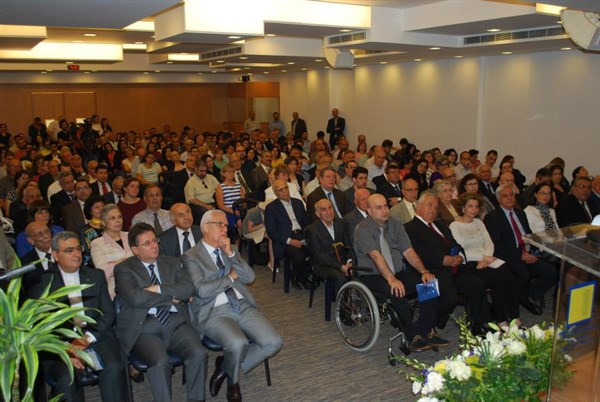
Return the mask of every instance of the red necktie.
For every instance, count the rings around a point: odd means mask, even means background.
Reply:
[[[103,195],[108,193],[108,188],[105,182],[103,183],[102,184],[102,189]]]
[[[509,212],[509,218],[515,234],[517,241],[518,246],[520,249],[524,249],[525,245],[524,240],[523,242],[522,234],[515,219],[514,218],[513,212]]]

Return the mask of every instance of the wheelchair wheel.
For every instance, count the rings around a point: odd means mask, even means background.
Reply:
[[[362,352],[368,350],[374,345],[378,338],[380,329],[380,318],[378,306],[370,290],[363,284],[357,281],[350,281],[343,286],[338,293],[336,303],[336,313],[335,318],[337,328],[347,346],[356,351]]]

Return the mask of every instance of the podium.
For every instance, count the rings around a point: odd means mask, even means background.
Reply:
[[[574,372],[573,377],[560,389],[553,384],[552,367],[546,397],[546,401],[579,401],[600,402],[600,308],[598,289],[600,282],[600,244],[588,239],[586,235],[589,230],[600,230],[599,226],[579,225],[556,230],[532,234],[524,237],[525,242],[545,252],[547,257],[560,259],[560,273],[554,319],[555,336],[565,336],[564,329],[569,329],[568,335],[578,340],[565,352],[573,359],[571,368]],[[557,352],[555,343],[553,354]]]

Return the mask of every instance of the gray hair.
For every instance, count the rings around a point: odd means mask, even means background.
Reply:
[[[447,186],[452,187],[452,184],[446,180],[441,179],[435,181],[433,187],[431,191],[436,195],[439,195],[443,186]]]
[[[101,220],[105,222],[111,210],[118,209],[120,208],[115,204],[107,204],[105,205],[104,205],[101,211]]]
[[[438,199],[437,195],[431,190],[427,190],[423,192],[422,192],[416,202],[417,205],[419,205],[423,202],[425,198],[430,197],[434,197],[432,198]]]
[[[59,242],[64,241],[66,241],[70,239],[75,239],[79,242],[79,237],[76,233],[69,231],[65,231],[55,234],[52,238],[51,243],[51,247],[53,251],[55,251],[59,250]]]
[[[510,188],[513,192],[513,194],[516,194],[516,190],[514,185],[509,183],[506,183],[499,186],[498,187],[495,191],[495,195],[498,200],[500,199],[501,192],[507,188]]]
[[[211,222],[214,216],[217,215],[221,215],[226,217],[226,213],[218,209],[212,209],[214,210],[209,210],[203,214],[200,224],[201,228],[203,229],[205,225],[209,222]]]
[[[72,172],[70,171],[63,171],[59,173],[59,183],[64,183],[64,180],[70,176],[72,176],[74,177]]]

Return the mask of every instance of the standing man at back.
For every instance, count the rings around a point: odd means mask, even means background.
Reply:
[[[333,150],[337,143],[337,141],[340,136],[345,134],[345,119],[339,116],[339,110],[336,108],[332,108],[332,118],[328,120],[326,132],[330,135],[329,141],[330,149]]]

